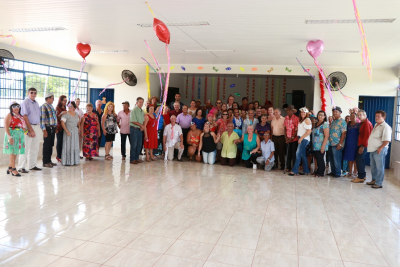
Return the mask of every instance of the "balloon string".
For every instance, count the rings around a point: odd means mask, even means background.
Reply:
[[[155,18],[155,16],[151,8],[148,3],[149,2],[145,2],[147,5],[154,18]]]
[[[296,59],[305,72],[306,72],[315,80],[317,80],[315,76],[313,75],[306,69],[304,67],[297,58]]]
[[[128,76],[127,78],[123,80],[123,81],[119,83],[115,83],[107,85],[100,93],[99,96],[106,91],[106,88],[107,90],[110,86],[117,85],[121,84],[127,81],[128,80],[129,80]]]
[[[150,48],[146,41],[146,40],[144,41],[152,56],[154,61],[155,61],[156,64],[159,71],[161,71],[159,70],[163,71],[164,76],[165,74],[163,70],[159,64]]]
[[[141,57],[148,65],[155,73],[159,74],[159,76],[161,76],[163,84],[165,85],[165,81],[164,77],[162,77],[158,71],[156,71],[148,61],[142,57]]]
[[[167,43],[165,48],[167,56],[168,64],[167,76],[166,79],[164,91],[164,96],[163,96],[161,108],[160,108],[158,116],[158,120],[157,131],[159,126],[159,121],[161,113],[165,107],[166,106],[166,102],[168,93],[169,82],[170,74],[170,55]],[[161,85],[161,82],[160,83]]]
[[[86,61],[84,58],[81,64],[80,74],[76,85],[74,90],[71,95],[70,100],[70,101],[74,101],[76,91],[78,87],[79,83],[80,82],[84,67],[85,67]]]

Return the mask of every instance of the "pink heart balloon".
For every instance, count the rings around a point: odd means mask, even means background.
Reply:
[[[306,47],[308,52],[314,59],[315,60],[318,58],[324,49],[324,42],[320,40],[316,41],[309,41]]]

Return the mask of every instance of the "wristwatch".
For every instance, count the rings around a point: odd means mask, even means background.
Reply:
[[[342,147],[342,144],[339,143],[338,145],[341,147]]]

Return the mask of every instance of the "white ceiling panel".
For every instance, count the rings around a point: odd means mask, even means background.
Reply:
[[[296,56],[305,65],[312,65],[313,61],[304,49],[309,40],[321,39],[325,42],[325,50],[352,50],[361,51],[361,42],[357,24],[305,24],[305,20],[354,19],[352,0],[303,0],[241,0],[198,1],[180,0],[154,0],[149,2],[157,18],[165,22],[177,22],[208,21],[210,26],[201,26],[169,27],[171,34],[171,42],[170,47],[172,64],[232,64],[255,65],[297,65]],[[87,59],[88,64],[114,65],[127,64],[143,64],[141,57],[151,60],[151,56],[144,43],[146,39],[160,63],[166,63],[165,47],[155,35],[151,27],[138,27],[139,23],[151,23],[153,18],[144,1],[127,0],[31,0],[27,1],[17,0],[10,1],[0,0],[0,27],[4,34],[10,34],[9,29],[60,26],[68,29],[66,31],[46,32],[11,33],[16,37],[20,48],[64,58],[80,61],[80,57],[75,48],[78,42],[90,43],[92,50],[129,50],[128,54],[90,54]],[[365,23],[364,26],[371,54],[372,67],[393,67],[400,66],[400,0],[360,0],[357,2],[361,18],[366,19],[383,19],[396,18],[395,22],[377,24]],[[360,54],[338,53],[323,53],[318,60],[325,66],[362,67]],[[221,52],[194,53],[182,51],[185,49],[233,49],[233,53]],[[6,47],[11,43],[11,39],[1,38],[0,47]]]

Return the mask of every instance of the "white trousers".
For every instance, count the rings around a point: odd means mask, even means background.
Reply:
[[[167,160],[172,161],[174,157],[174,150],[177,149],[178,149],[178,159],[181,159],[182,155],[184,151],[184,148],[181,148],[181,144],[180,142],[176,142],[174,146],[170,147],[167,147],[167,151],[165,152],[165,156],[164,160],[167,161]]]
[[[40,139],[41,133],[41,129],[39,125],[32,125],[32,127],[36,135],[34,138],[30,137],[27,134],[25,137],[25,154],[20,154],[18,158],[18,170],[23,169],[29,170],[35,167],[37,162],[39,149]]]

